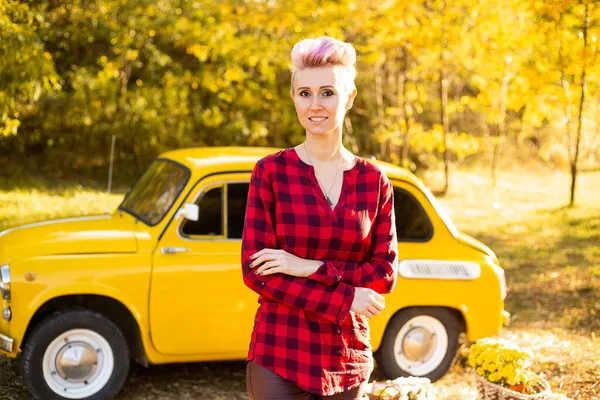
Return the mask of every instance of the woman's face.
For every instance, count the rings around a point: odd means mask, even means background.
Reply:
[[[294,90],[292,94],[297,114],[300,122],[307,132],[317,135],[326,135],[337,130],[341,130],[347,106],[351,106],[356,94],[356,88],[350,94],[345,90],[344,79],[344,71],[335,67],[325,67],[321,68],[308,68],[296,71],[293,84]]]

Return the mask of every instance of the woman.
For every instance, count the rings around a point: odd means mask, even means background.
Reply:
[[[328,37],[302,40],[292,50],[293,71],[291,94],[300,122],[306,131],[306,142],[260,159],[253,170],[248,198],[242,242],[242,270],[245,284],[260,295],[247,361],[247,387],[250,399],[361,399],[373,368],[368,319],[379,314],[385,306],[381,293],[390,293],[396,284],[397,252],[392,185],[379,168],[355,156],[342,146],[342,125],[346,111],[350,109],[357,92],[354,84],[356,55],[351,45]]]

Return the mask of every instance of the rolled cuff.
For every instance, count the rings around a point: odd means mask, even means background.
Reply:
[[[323,263],[315,272],[306,278],[317,281],[329,286],[333,285],[341,280],[341,272],[337,269],[332,261],[321,260]]]

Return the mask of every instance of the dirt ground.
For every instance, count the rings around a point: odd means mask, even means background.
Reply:
[[[133,364],[131,368],[129,377],[120,393],[115,400],[186,400],[191,399],[214,400],[248,400],[245,390],[245,363],[241,360],[227,362],[213,362],[161,365],[148,368]],[[556,396],[555,400],[600,400],[600,375],[596,375],[594,369],[588,369],[585,374],[581,373],[575,374],[568,372],[549,360],[545,360],[539,367],[553,387],[553,393],[567,393],[569,397]],[[438,391],[437,400],[477,400],[477,394],[473,372],[466,365],[465,344],[458,358],[448,374],[435,384]],[[18,363],[5,357],[0,357],[0,400],[24,400],[30,398],[19,374]],[[545,334],[547,343],[540,343],[541,347],[550,344],[552,352],[544,352],[546,357],[553,360],[562,359],[561,354],[567,349],[560,349],[548,342],[557,339],[553,334]],[[506,337],[518,341],[531,339],[519,333],[506,332]],[[380,372],[375,368],[370,380],[385,380]],[[592,354],[590,361],[594,365],[597,354]],[[577,346],[582,353],[587,346]],[[555,368],[548,368],[552,364]]]
[[[132,365],[129,377],[121,392],[115,399],[119,400],[184,400],[188,399],[225,400],[239,400],[248,398],[245,393],[245,365],[243,361],[233,362],[199,363],[162,365],[146,368],[136,364]],[[21,378],[18,368],[18,363],[5,357],[0,357],[0,400],[25,400],[30,398]]]

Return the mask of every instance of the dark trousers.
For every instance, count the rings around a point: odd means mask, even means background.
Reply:
[[[247,390],[250,400],[323,400],[327,399],[334,400],[359,400],[363,398],[366,388],[367,381],[358,387],[332,396],[321,396],[310,393],[300,388],[292,382],[283,378],[271,371],[249,360],[246,367],[246,382]]]

